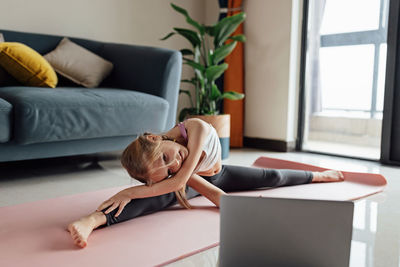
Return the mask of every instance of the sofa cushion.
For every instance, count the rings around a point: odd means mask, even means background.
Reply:
[[[2,143],[6,142],[10,140],[11,130],[11,123],[12,109],[12,105],[3,99],[0,98],[0,143]]]
[[[28,144],[57,141],[62,141],[117,136],[137,135],[147,131],[159,132],[164,130],[169,106],[167,101],[159,97],[143,93],[128,90],[104,88],[93,89],[75,88],[61,88],[54,90],[36,87],[2,87],[0,91],[0,96],[12,104],[14,109],[14,130],[13,139],[19,144]]]

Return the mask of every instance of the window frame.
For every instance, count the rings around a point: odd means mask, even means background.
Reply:
[[[400,18],[399,14],[400,8],[400,0],[387,0],[381,0],[380,9],[380,18],[379,29],[367,31],[335,34],[325,34],[321,41],[321,47],[355,44],[379,44],[377,49],[375,49],[374,70],[374,81],[372,93],[375,94],[371,101],[371,118],[377,113],[376,106],[377,85],[378,75],[380,45],[385,38],[385,31],[387,38],[386,71],[384,91],[384,101],[382,117],[381,157],[380,162],[394,164],[393,161],[389,160],[390,156],[391,137],[393,106],[393,98],[396,82],[395,69],[396,71],[397,39],[398,35],[396,30],[400,29]],[[303,144],[305,131],[306,91],[305,86],[307,47],[307,41],[309,13],[309,0],[303,0],[301,35],[299,86],[298,127],[297,126],[296,151],[303,151]],[[383,6],[385,1],[387,10],[388,9],[385,27],[382,26]],[[312,153],[332,155],[328,153],[320,152],[306,151]],[[356,157],[337,155],[349,158],[358,158]],[[337,41],[332,41],[335,36]],[[339,34],[341,38],[337,38]]]
[[[388,0],[380,0],[379,23],[379,28],[375,30],[370,30],[364,31],[330,34],[320,35],[321,41],[320,48],[345,46],[360,45],[370,44],[374,45],[374,61],[373,72],[371,105],[369,110],[349,109],[333,109],[325,108],[325,110],[355,111],[361,111],[370,113],[370,118],[375,118],[378,114],[381,115],[382,111],[377,111],[377,95],[379,66],[380,48],[381,44],[385,44],[387,42],[386,38],[387,34],[387,23],[382,23],[385,19],[387,22],[387,15],[383,13],[388,5]],[[308,0],[305,8],[308,9]]]

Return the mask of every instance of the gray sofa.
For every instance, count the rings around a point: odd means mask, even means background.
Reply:
[[[96,88],[85,88],[72,84],[58,75],[60,80],[56,89],[23,86],[15,84],[0,85],[0,162],[64,156],[121,150],[138,135],[146,131],[160,132],[172,127],[175,123],[182,61],[180,52],[168,49],[100,42],[75,38],[69,39],[115,64],[112,73]],[[22,42],[43,55],[53,50],[64,36],[58,36],[0,30],[6,42]]]

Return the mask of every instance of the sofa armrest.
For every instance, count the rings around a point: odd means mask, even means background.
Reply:
[[[104,82],[102,86],[114,87],[138,91],[158,96],[166,99],[169,103],[169,112],[165,126],[165,130],[172,128],[176,121],[176,115],[182,64],[182,57],[179,51],[160,48],[121,44],[105,43],[104,48],[102,52],[102,56],[114,64],[114,68],[110,76]]]

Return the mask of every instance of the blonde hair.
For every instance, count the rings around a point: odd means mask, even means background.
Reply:
[[[150,167],[159,157],[161,153],[160,149],[161,141],[168,140],[174,141],[165,135],[161,136],[162,138],[154,141],[149,139],[145,136],[150,135],[150,133],[146,133],[140,136],[127,146],[123,152],[121,158],[121,163],[131,177],[136,179],[144,183],[148,186],[152,186],[152,181],[148,178],[155,170],[150,169]],[[191,206],[188,202],[185,191],[186,185],[174,193],[179,203],[184,207],[191,210]]]

